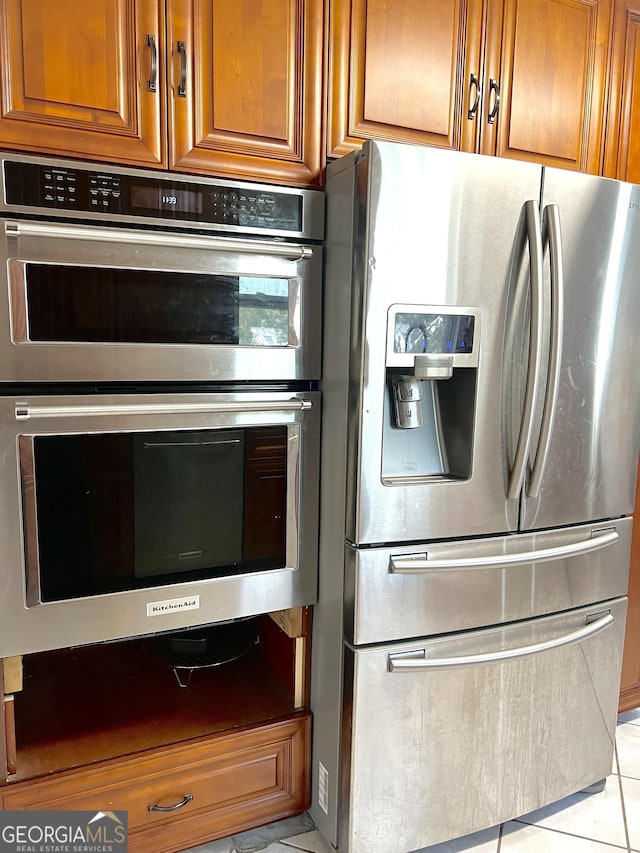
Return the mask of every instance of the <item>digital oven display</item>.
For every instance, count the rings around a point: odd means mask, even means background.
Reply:
[[[4,161],[6,203],[32,207],[120,216],[134,216],[210,224],[254,230],[267,229],[294,233],[303,231],[303,197],[295,191],[253,187],[239,182],[228,183],[216,182],[201,183],[125,174],[10,161]]]
[[[130,198],[132,207],[148,209],[156,211],[174,211],[184,213],[202,213],[203,209],[202,193],[197,190],[185,190],[153,185],[147,186],[136,184],[132,184],[130,188]]]

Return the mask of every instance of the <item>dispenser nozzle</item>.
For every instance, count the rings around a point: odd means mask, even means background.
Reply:
[[[417,428],[422,426],[423,420],[421,402],[423,394],[421,380],[411,375],[397,375],[392,377],[392,384],[394,395],[394,406],[396,426],[403,429]]]

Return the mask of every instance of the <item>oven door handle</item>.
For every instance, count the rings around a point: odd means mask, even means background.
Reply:
[[[614,544],[618,541],[619,535],[615,529],[607,529],[595,532],[592,538],[571,543],[538,550],[531,550],[518,553],[462,557],[439,559],[429,559],[427,554],[401,556],[390,557],[389,574],[427,574],[434,571],[438,571],[492,568],[543,562],[586,554]]]
[[[312,247],[285,243],[191,235],[171,234],[163,232],[141,231],[132,232],[115,228],[72,226],[27,222],[6,221],[5,226],[6,237],[37,237],[84,240],[95,242],[126,243],[177,248],[193,248],[210,251],[215,250],[220,251],[274,256],[294,261],[310,259],[314,253]]]
[[[284,401],[228,401],[201,403],[115,404],[55,406],[34,406],[24,402],[16,402],[15,407],[15,417],[19,422],[36,418],[129,415],[160,415],[212,413],[238,413],[307,411],[312,407],[311,401],[292,398]]]

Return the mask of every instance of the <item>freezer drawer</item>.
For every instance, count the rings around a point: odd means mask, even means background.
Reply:
[[[345,637],[356,645],[391,641],[504,623],[557,612],[625,595],[627,590],[632,518],[542,532],[388,548],[357,549],[347,546],[345,565]]]
[[[349,853],[404,853],[509,820],[581,789],[607,776],[611,772],[626,605],[624,598],[606,604],[502,628],[494,628],[436,639],[356,650],[346,648],[344,744],[339,849]]]

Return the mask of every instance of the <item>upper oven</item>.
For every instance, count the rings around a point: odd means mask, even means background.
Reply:
[[[322,271],[323,195],[317,191],[204,179],[107,167],[108,171],[84,164],[7,154],[1,157],[0,230],[0,319],[0,382],[220,382],[317,380],[320,375],[320,327]]]

